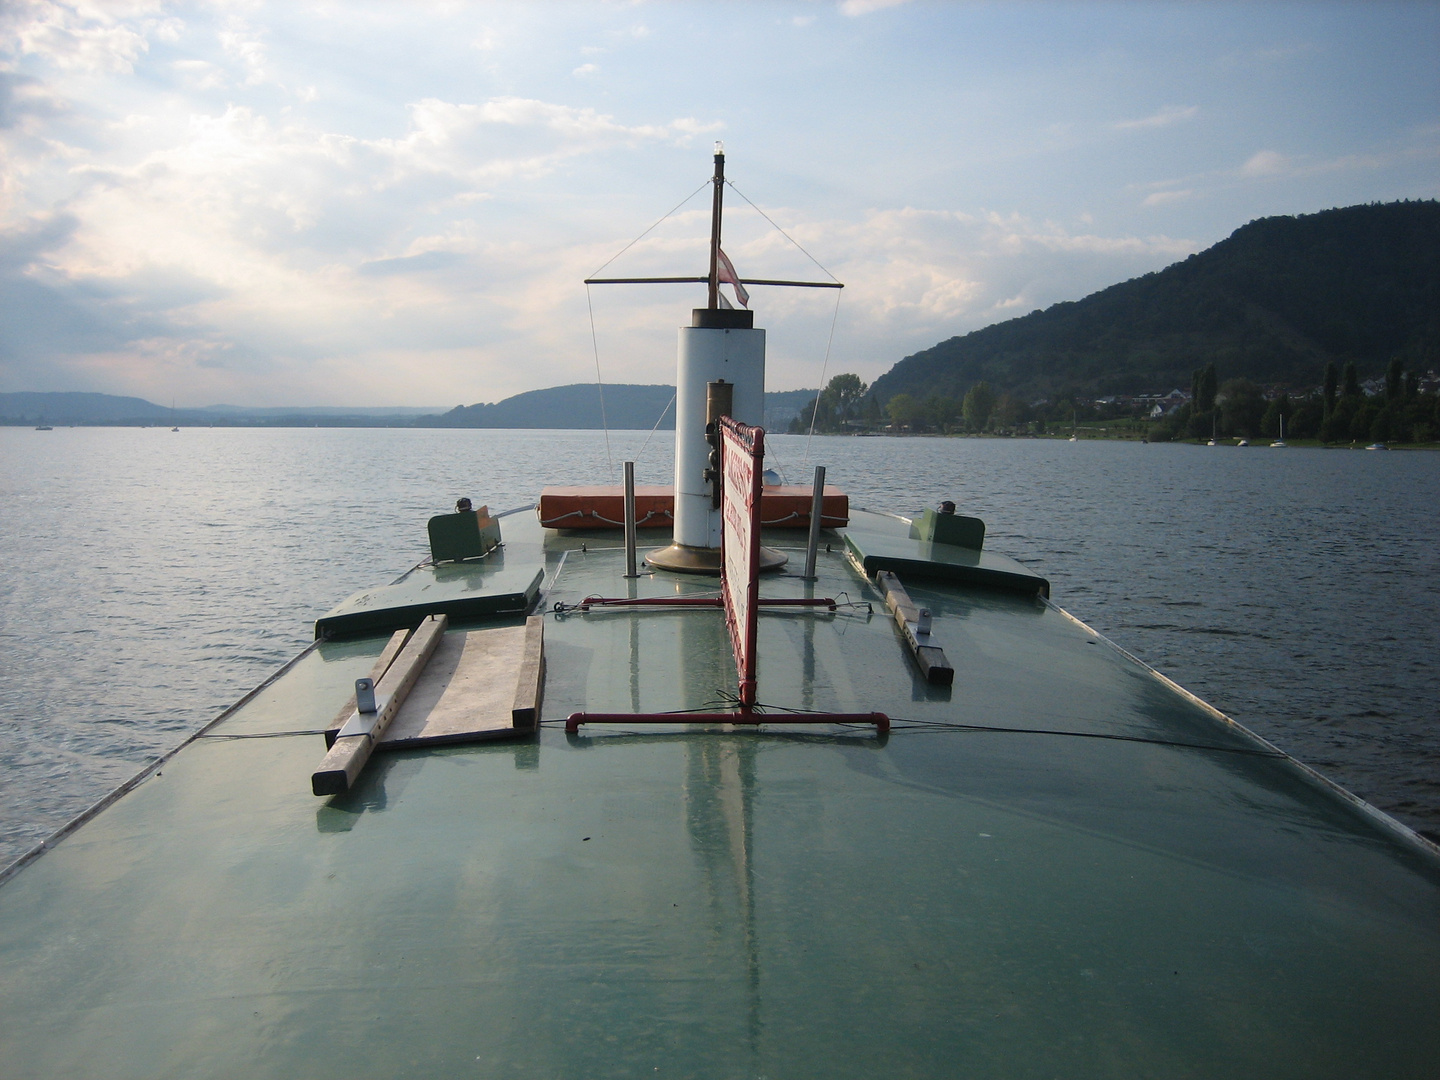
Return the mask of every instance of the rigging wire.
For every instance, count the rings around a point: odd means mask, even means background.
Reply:
[[[839,312],[841,293],[837,289],[836,302],[826,347],[820,382],[820,387],[817,391],[817,396],[813,404],[811,420],[801,467],[802,474],[810,459],[811,442],[813,437],[820,404],[820,400],[825,388],[825,376],[828,370],[828,363],[831,353],[831,349]]]
[[[808,258],[824,273],[834,281],[838,283],[838,279],[812,255],[752,201],[731,182],[727,179],[725,183],[748,204]]]
[[[678,389],[672,395],[669,401],[658,418],[650,433],[647,437],[635,459],[638,462],[643,456],[647,447],[664,418],[668,413],[671,407],[675,403],[678,393]]]
[[[607,461],[607,475],[613,473],[613,460],[608,431],[608,421],[606,413],[597,338],[590,287],[587,282],[586,291],[595,367],[597,376],[597,385],[601,410]]]
[[[707,179],[694,191],[664,215],[588,276],[592,278],[597,275],[682,207],[713,182],[713,179]]]
[[[816,416],[818,412],[819,397],[823,390],[837,322],[841,293],[837,291],[835,310],[833,314],[822,369],[821,382],[811,420],[801,467],[802,472],[808,464],[814,432]],[[727,178],[725,183],[775,229],[800,251],[823,273],[833,281],[838,283],[838,279],[803,246],[781,227]]]
[[[587,281],[586,291],[592,341],[604,435],[607,461],[607,472],[613,473],[614,468],[604,396],[603,381],[598,351],[598,339],[595,324],[590,286]],[[713,181],[707,180],[680,202],[589,275],[592,279],[671,216]]]

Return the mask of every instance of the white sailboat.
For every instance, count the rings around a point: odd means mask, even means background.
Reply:
[[[1282,412],[1279,416],[1279,438],[1271,444],[1271,448],[1286,448],[1288,444],[1284,440],[1284,417]]]

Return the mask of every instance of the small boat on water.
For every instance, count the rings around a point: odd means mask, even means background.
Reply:
[[[1287,448],[1288,444],[1284,441],[1284,417],[1282,413],[1279,417],[1279,434],[1277,440],[1271,443],[1271,448]]]
[[[1385,443],[1381,442],[1376,442],[1368,445],[1365,449],[1372,450],[1385,451],[1389,449]]]
[[[494,513],[465,501],[428,521],[431,557],[390,583],[358,591],[316,622],[314,643],[184,743],[0,875],[0,1077],[876,1077],[1186,1076],[1431,1078],[1440,1055],[1440,850],[1180,688],[1059,607],[1040,573],[991,550],[983,521],[946,501],[922,513],[857,507],[818,470],[812,486],[765,484],[764,335],[749,309],[722,306],[719,287],[779,284],[738,278],[720,252],[724,159],[716,150],[708,297],[679,331],[674,485],[547,486],[532,506]]]

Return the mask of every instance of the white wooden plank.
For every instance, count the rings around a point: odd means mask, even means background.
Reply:
[[[535,616],[525,625],[448,634],[382,739],[380,748],[387,749],[511,737],[531,731],[534,727],[516,728],[515,705],[520,694],[517,680],[537,678],[538,655],[530,664],[526,660],[539,652],[538,627],[532,629],[531,622],[543,625],[543,617]]]

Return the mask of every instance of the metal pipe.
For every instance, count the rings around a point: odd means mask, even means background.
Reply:
[[[637,578],[637,552],[635,491],[634,478],[634,461],[627,461],[623,463],[624,473],[624,522],[627,578]]]
[[[806,581],[816,581],[816,563],[821,524],[826,470],[824,466],[816,466],[810,516],[810,524],[805,568],[803,576]]]

